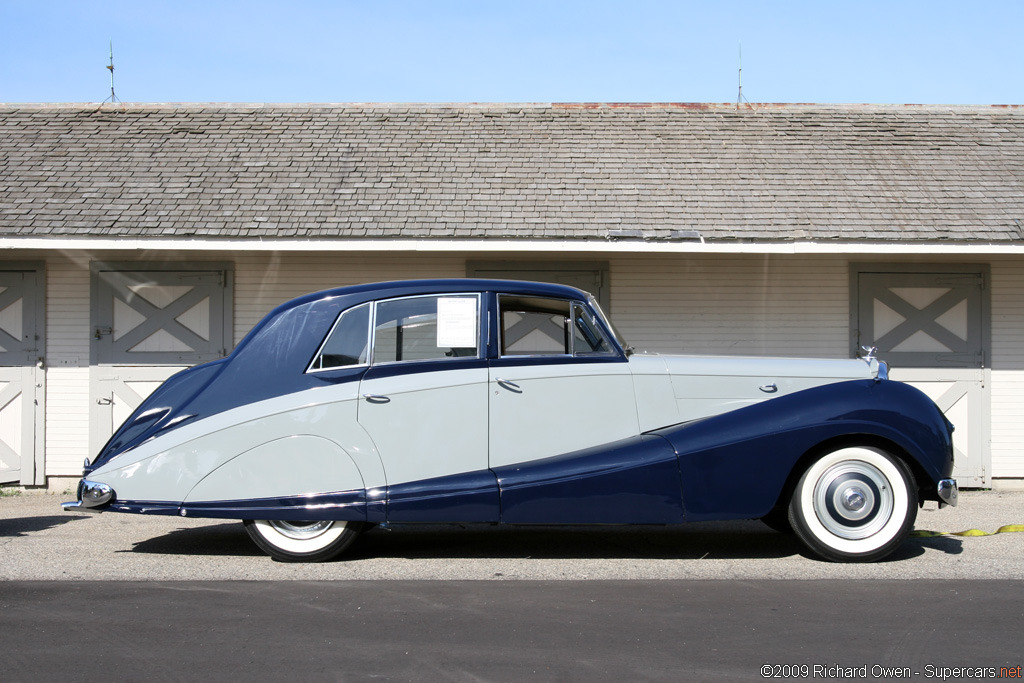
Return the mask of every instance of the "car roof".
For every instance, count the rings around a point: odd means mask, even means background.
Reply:
[[[589,293],[573,287],[558,284],[511,280],[467,278],[451,278],[449,279],[430,279],[391,281],[340,287],[312,293],[298,298],[284,304],[281,308],[289,308],[319,300],[338,297],[349,297],[352,304],[383,298],[398,296],[410,296],[453,292],[462,293],[492,291],[521,295],[551,297],[569,299],[586,299]]]

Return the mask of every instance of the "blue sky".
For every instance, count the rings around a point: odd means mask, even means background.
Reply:
[[[736,102],[740,44],[742,48],[744,96],[752,102],[1011,104],[1024,103],[1024,0],[810,2],[598,0],[414,1],[410,0],[174,1],[0,0],[0,102],[100,102],[109,95],[108,42],[113,40],[116,94],[124,102],[611,102],[615,101]]]

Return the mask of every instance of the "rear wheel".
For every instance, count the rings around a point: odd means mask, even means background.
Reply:
[[[364,526],[360,523],[340,521],[298,521],[246,520],[244,524],[249,535],[258,546],[276,560],[287,562],[316,562],[330,560],[342,553],[355,539]]]
[[[889,554],[905,540],[913,526],[917,511],[916,487],[912,473],[904,462],[880,449],[865,447],[847,447],[825,454],[805,471],[795,489],[789,506],[789,520],[798,538],[814,553],[825,559],[841,562],[875,561]]]

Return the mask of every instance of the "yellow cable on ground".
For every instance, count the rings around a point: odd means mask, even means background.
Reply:
[[[952,536],[972,537],[996,535],[1001,533],[1024,532],[1024,524],[1014,524],[1010,525],[1004,525],[994,532],[987,532],[977,529],[972,529],[956,532],[941,532],[922,530],[916,530],[909,534],[913,537],[925,538],[929,537]]]

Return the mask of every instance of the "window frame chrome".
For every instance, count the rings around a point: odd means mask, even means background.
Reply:
[[[482,316],[482,292],[447,292],[445,293],[435,293],[396,297],[373,301],[370,324],[370,343],[368,357],[368,366],[375,367],[389,366],[406,363],[432,363],[440,361],[465,360],[479,360],[483,358],[482,354],[480,325]],[[428,298],[440,299],[445,297],[464,298],[476,298],[476,355],[472,357],[467,356],[385,361],[378,362],[375,357],[376,353],[377,308],[379,304],[397,301]]]
[[[367,301],[352,306],[340,312],[318,348],[304,374],[314,374],[335,371],[352,368],[369,367],[370,362],[372,335],[374,316],[375,302]],[[363,306],[368,306],[369,310],[367,330],[367,360],[362,363],[325,368],[316,366],[318,360],[322,359],[325,348],[333,336],[337,328],[346,314]]]

